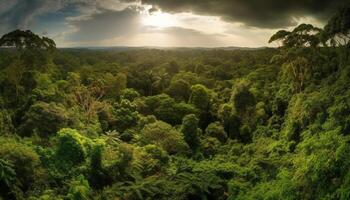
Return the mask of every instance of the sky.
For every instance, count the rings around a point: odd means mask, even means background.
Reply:
[[[289,29],[301,23],[310,23],[321,28],[339,7],[350,3],[350,0],[0,0],[0,36],[15,29],[30,30],[37,34],[54,39],[58,47],[111,46],[150,46],[173,47],[225,47],[230,46],[251,47],[272,46],[266,42],[272,34],[281,29]]]

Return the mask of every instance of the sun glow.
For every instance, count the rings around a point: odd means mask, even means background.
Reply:
[[[163,13],[159,11],[158,11],[146,15],[143,19],[142,23],[147,26],[160,27],[158,28],[167,27],[175,26],[176,24],[176,19],[173,15],[165,13]]]

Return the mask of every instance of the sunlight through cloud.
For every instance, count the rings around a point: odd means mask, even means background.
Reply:
[[[154,12],[145,14],[145,16],[142,20],[142,24],[146,26],[151,26],[160,28],[167,27],[176,26],[177,22],[176,17],[170,14],[166,13],[162,13],[161,11],[156,11],[158,12]]]

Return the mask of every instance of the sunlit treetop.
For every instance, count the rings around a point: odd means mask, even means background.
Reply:
[[[29,30],[24,31],[20,30],[16,30],[2,36],[0,39],[0,47],[6,47],[20,49],[37,49],[48,50],[52,50],[56,48],[56,44],[55,43],[52,39],[45,37],[41,37],[35,34]]]

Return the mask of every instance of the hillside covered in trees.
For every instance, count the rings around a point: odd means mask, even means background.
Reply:
[[[0,54],[0,199],[61,200],[113,199],[130,200],[152,199],[179,200],[194,199],[241,200],[297,200],[304,199],[350,200],[350,8],[343,8],[322,29],[309,24],[302,24],[290,31],[282,30],[273,35],[269,42],[279,43],[280,47],[251,50],[207,50],[193,49],[155,50],[149,49],[118,52],[112,50],[56,49],[54,40],[38,36],[30,31],[15,31],[5,35],[0,40],[1,49]]]

